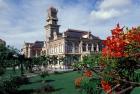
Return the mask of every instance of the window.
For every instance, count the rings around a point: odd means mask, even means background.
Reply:
[[[75,43],[75,52],[78,53],[79,51],[79,43]]]
[[[88,51],[92,51],[91,50],[92,45],[90,44],[88,44]]]
[[[86,51],[86,44],[84,42],[82,46],[83,51]]]
[[[73,47],[72,43],[70,41],[67,45],[67,51],[68,53],[72,53]]]

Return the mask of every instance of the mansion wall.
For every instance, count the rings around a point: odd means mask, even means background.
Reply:
[[[75,39],[63,38],[62,39],[53,41],[52,42],[48,42],[47,46],[48,44],[47,53],[50,55],[56,55],[60,54],[58,55],[69,54],[81,54],[94,52],[98,52],[100,51],[102,47],[100,46],[102,46],[101,41],[90,40],[84,39],[79,40]]]

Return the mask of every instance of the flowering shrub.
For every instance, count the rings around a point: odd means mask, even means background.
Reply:
[[[130,29],[132,30],[128,30],[125,32],[124,33],[123,28],[120,28],[119,23],[116,28],[112,30],[112,36],[107,37],[107,39],[103,41],[103,43],[105,46],[105,48],[103,48],[102,53],[103,56],[108,57],[112,57],[116,58],[123,57],[128,57],[134,55],[135,55],[140,52],[140,51],[136,52],[138,51],[135,51],[140,49],[140,30],[139,30],[135,28]]]
[[[125,30],[118,25],[120,24],[117,24],[116,28],[112,30],[112,36],[107,37],[107,39],[103,41],[103,43],[105,46],[106,47],[102,49],[102,59],[104,66],[105,66],[103,71],[102,72],[103,75],[101,76],[106,80],[110,82],[112,86],[114,86],[118,84],[121,84],[121,86],[118,86],[124,89],[128,87],[128,86],[132,86],[132,83],[130,82],[137,82],[139,77],[139,75],[134,72],[138,69],[138,68],[140,53],[140,30],[136,29],[138,28],[133,28],[129,30],[123,31]],[[116,89],[113,90],[117,90],[117,87]],[[137,84],[133,85],[134,86]]]
[[[131,90],[135,87],[140,85],[140,73],[136,72],[139,68],[140,56],[140,27],[136,28],[128,29],[124,30],[124,28],[120,27],[118,23],[117,26],[113,29],[111,31],[112,35],[107,37],[107,39],[103,41],[104,47],[102,50],[101,55],[94,55],[83,58],[82,66],[82,70],[83,69],[87,71],[84,71],[84,76],[88,77],[89,80],[88,83],[86,81],[86,85],[88,85],[88,88],[87,87],[83,87],[84,90],[87,91],[87,94],[95,94],[97,93],[94,92],[100,91],[110,94],[111,94],[114,92],[124,93],[129,94]],[[92,84],[95,87],[93,88]],[[101,94],[98,92],[97,94],[99,94]],[[100,82],[100,83],[98,82],[99,80]],[[89,89],[91,90],[90,92],[89,90]],[[92,90],[94,91],[92,92],[91,92]]]

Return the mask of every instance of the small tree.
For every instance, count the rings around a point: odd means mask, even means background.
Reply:
[[[45,72],[41,72],[40,76],[42,79],[42,83],[45,83],[45,77],[48,76],[49,76],[49,75],[48,71],[43,71]]]

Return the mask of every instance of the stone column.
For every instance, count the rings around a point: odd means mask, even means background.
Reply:
[[[88,52],[88,43],[86,43],[86,52]]]
[[[68,42],[64,41],[64,54],[67,53],[67,49],[68,51],[67,47],[67,43]]]
[[[72,48],[73,46],[72,51],[72,53],[75,53],[75,44],[76,43],[72,42]]]
[[[59,63],[60,56],[58,54],[57,61],[57,65],[60,69],[60,61]]]
[[[83,42],[81,41],[79,44],[79,52],[82,53],[83,52],[83,48],[82,45],[83,47]]]
[[[37,49],[35,52],[35,55],[37,58],[38,54]]]
[[[62,53],[65,53],[65,43],[63,43],[62,46]]]
[[[63,41],[63,43],[61,45],[61,52],[64,53],[65,53],[65,41]]]
[[[28,48],[28,52],[27,56],[28,58],[31,57],[31,45],[29,45]]]
[[[92,44],[91,51],[94,51],[94,44]]]

